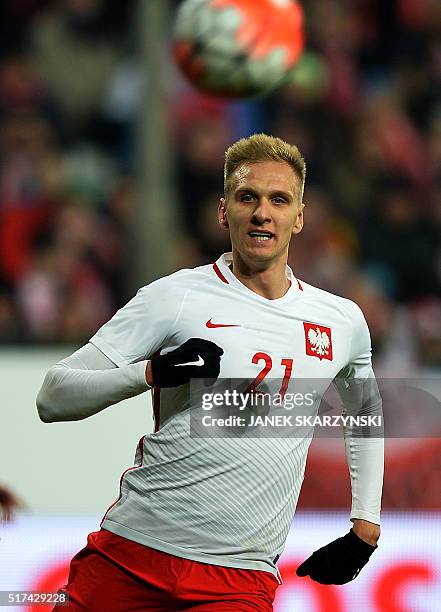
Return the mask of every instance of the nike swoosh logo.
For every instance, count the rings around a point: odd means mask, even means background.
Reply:
[[[205,363],[203,358],[199,355],[198,354],[198,359],[197,361],[189,362],[181,364],[176,364],[177,367],[182,366],[201,366]]]
[[[238,327],[241,325],[233,324],[226,324],[216,323],[212,323],[212,319],[210,318],[211,319],[206,322],[206,327],[209,328],[221,328],[234,327]]]

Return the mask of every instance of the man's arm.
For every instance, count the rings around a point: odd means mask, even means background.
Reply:
[[[347,426],[344,431],[346,455],[351,477],[352,501],[351,520],[355,524],[349,533],[314,552],[310,557],[299,566],[296,574],[302,577],[309,575],[312,579],[323,584],[343,584],[353,580],[368,561],[375,549],[380,533],[380,513],[384,457],[384,448],[381,399],[371,365],[371,347],[369,331],[360,309],[354,304],[354,310],[352,338],[347,365],[339,374],[335,382],[343,403],[343,414],[356,417],[375,417],[380,420],[380,427],[374,424],[367,426]]]
[[[384,445],[382,421],[382,403],[378,388],[372,369],[370,369],[367,376],[360,379],[340,378],[335,381],[343,403],[343,414],[357,417],[372,417],[372,421],[378,425],[363,427],[344,427],[344,435],[346,456],[351,479],[352,505],[350,517],[354,524],[353,529],[354,533],[364,541],[372,545],[376,545],[380,534],[380,513],[384,458]]]
[[[93,344],[89,343],[58,363],[48,371],[37,398],[37,410],[42,421],[47,422],[80,420],[97,413],[107,407],[125,399],[136,396],[150,388],[145,377],[147,361],[143,361],[118,367]]]
[[[146,359],[157,352],[163,345],[168,333],[172,331],[179,312],[183,295],[176,288],[170,277],[158,280],[140,289],[133,298],[96,332],[88,344],[54,366],[47,374],[37,399],[37,406],[40,417],[44,422],[65,421],[84,419],[119,401],[138,395],[149,388],[145,376]]]
[[[354,524],[353,530],[361,539],[370,544],[375,545],[380,535],[380,515],[384,465],[384,450],[382,401],[372,367],[371,356],[371,342],[368,326],[360,309],[354,304],[353,330],[350,352],[347,366],[337,376],[335,383],[343,404],[343,414],[370,420],[373,424],[366,427],[344,427],[344,433],[346,456],[351,478],[352,504],[350,517]]]
[[[345,448],[351,478],[352,498],[351,520],[355,525],[346,535],[331,542],[316,551],[298,567],[297,574],[301,577],[308,576],[321,584],[344,584],[354,579],[367,562],[377,546],[377,542],[380,535],[380,509],[383,472],[383,445],[382,428],[353,426],[345,428]],[[354,371],[352,368],[335,381],[343,402],[343,411],[346,415],[382,417],[381,400],[373,373],[365,378],[352,378]]]
[[[41,419],[46,422],[80,420],[88,417],[117,402],[139,394],[150,388],[146,380],[159,387],[173,387],[188,383],[191,378],[217,379],[220,371],[220,360],[224,350],[209,340],[198,338],[191,338],[177,348],[161,355],[155,355],[152,359],[118,367],[95,346],[90,343],[56,365],[48,372],[37,398],[37,408]]]
[[[88,344],[54,366],[47,374],[37,399],[37,407],[41,419],[45,422],[78,420],[86,418],[117,402],[138,395],[150,388],[146,380],[158,387],[177,386],[187,383],[192,378],[218,378],[222,349],[210,341],[194,338],[188,340],[178,347],[170,348],[168,340],[175,332],[185,297],[189,290],[188,284],[182,281],[178,273],[160,279],[140,289],[134,297],[97,331]],[[190,365],[203,356],[203,367]]]

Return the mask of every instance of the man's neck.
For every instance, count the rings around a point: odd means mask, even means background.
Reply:
[[[283,297],[288,290],[291,284],[286,275],[286,261],[282,260],[275,262],[269,267],[256,268],[255,263],[251,266],[240,257],[233,252],[233,261],[231,265],[231,270],[238,280],[249,289],[259,295],[267,299],[273,300]]]

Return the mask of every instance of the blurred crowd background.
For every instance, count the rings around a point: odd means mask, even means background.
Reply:
[[[232,140],[261,130],[298,145],[308,162],[305,227],[291,249],[290,263],[299,279],[355,300],[363,309],[371,330],[377,374],[399,377],[441,372],[441,3],[437,0],[306,0],[307,48],[289,86],[264,100],[241,102],[210,98],[191,90],[170,62],[166,101],[176,189],[178,237],[172,251],[170,270],[212,262],[229,247],[228,236],[217,227],[216,206],[222,191],[223,153]],[[137,207],[137,176],[150,170],[139,167],[137,129],[141,107],[149,102],[141,96],[146,77],[136,40],[136,1],[113,3],[96,0],[17,0],[0,5],[0,342],[6,345],[82,344],[134,294],[128,282],[133,256],[129,248]],[[385,506],[439,507],[439,444],[412,447],[407,440],[395,462],[385,494]],[[327,457],[328,473],[324,481],[320,455],[311,455],[310,465],[318,461],[301,494],[305,506],[340,506],[349,494],[343,464]],[[148,206],[162,206],[160,201],[142,203]]]
[[[223,150],[237,137],[264,130],[298,145],[308,162],[305,229],[291,250],[291,265],[300,279],[355,300],[364,311],[372,333],[375,359],[386,370],[441,367],[441,100],[441,4],[436,0],[305,0],[307,48],[289,86],[264,100],[244,103],[224,101],[195,93],[171,66],[167,102],[177,190],[179,237],[173,253],[174,268],[211,262],[229,246],[227,236],[218,229],[215,210],[222,187]],[[3,343],[82,343],[132,295],[126,280],[131,263],[128,245],[136,211],[137,125],[140,108],[144,72],[139,60],[135,33],[136,2],[108,3],[98,0],[18,0],[0,7],[0,255],[0,338]]]

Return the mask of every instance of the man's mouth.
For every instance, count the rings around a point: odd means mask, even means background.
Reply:
[[[267,241],[274,237],[274,235],[272,232],[260,230],[255,230],[257,231],[252,231],[248,232],[248,235],[253,238],[257,239],[257,241]]]

